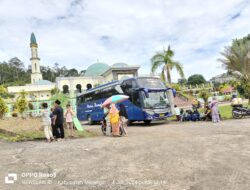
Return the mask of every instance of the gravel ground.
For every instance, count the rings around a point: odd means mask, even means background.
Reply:
[[[55,189],[53,190],[76,189],[122,190],[125,189],[158,190],[162,189],[185,190],[216,189],[237,190],[250,189],[250,119],[243,119],[241,120],[230,120],[224,121],[219,124],[213,124],[209,122],[183,123],[156,123],[148,127],[138,124],[129,128],[129,136],[117,138],[100,136],[93,138],[66,140],[60,142],[46,143],[42,141],[34,142],[10,143],[0,140],[0,177],[1,181],[0,185],[0,189],[34,190]],[[17,174],[17,180],[12,184],[5,184],[4,180],[8,173],[13,173]],[[88,130],[99,131],[98,126],[88,126]]]

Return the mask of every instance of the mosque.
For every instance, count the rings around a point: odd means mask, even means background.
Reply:
[[[62,92],[64,88],[68,88],[70,94],[74,96],[77,91],[77,86],[81,86],[82,90],[86,90],[87,86],[95,86],[110,82],[114,80],[118,80],[129,77],[134,77],[138,76],[138,72],[139,66],[135,65],[129,65],[125,63],[116,63],[110,66],[110,65],[103,63],[96,63],[89,66],[85,71],[83,76],[75,77],[57,77],[55,83],[47,80],[43,80],[42,74],[40,70],[40,59],[38,55],[38,45],[34,33],[32,33],[30,38],[31,58],[30,58],[32,70],[31,77],[31,84],[27,84],[24,86],[8,86],[8,92],[13,94],[17,97],[19,93],[23,90],[28,94],[27,96],[28,100],[47,100],[51,98],[51,89],[57,88]]]

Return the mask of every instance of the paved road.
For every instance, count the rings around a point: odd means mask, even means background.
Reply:
[[[0,189],[35,190],[53,189],[57,190],[72,189],[97,189],[101,190],[134,189],[150,190],[154,189],[193,190],[208,189],[214,190],[218,189],[237,190],[250,189],[250,119],[240,120],[228,120],[216,125],[211,123],[202,122],[192,123],[158,123],[150,127],[136,126],[129,128],[129,137],[115,138],[99,136],[94,138],[68,140],[53,143],[37,142],[9,143],[0,140],[0,177],[1,181],[0,185]],[[5,184],[4,177],[9,173],[17,174],[17,180],[12,184]],[[92,125],[89,129],[94,130],[98,128]],[[13,177],[6,181],[12,181]]]

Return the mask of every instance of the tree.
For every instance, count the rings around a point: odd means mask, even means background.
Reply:
[[[6,89],[5,87],[4,89],[4,87],[0,85],[0,97],[5,98],[9,97],[8,96],[8,93]]]
[[[250,81],[247,81],[243,79],[241,80],[241,84],[238,86],[237,87],[238,92],[243,96],[248,99],[248,103],[250,106]]]
[[[66,106],[70,101],[70,96],[66,94],[61,93],[57,93],[59,94],[54,94],[56,95],[52,96],[50,100],[54,102],[54,101],[59,100],[60,100],[61,104],[62,107],[66,107]]]
[[[187,84],[187,80],[184,78],[180,78],[182,79],[178,79],[178,84],[182,85],[186,85]]]
[[[20,114],[21,114],[22,118],[24,118],[24,112],[28,107],[28,102],[26,100],[26,93],[25,91],[21,91],[20,94],[20,96],[18,97],[16,101],[15,106]]]
[[[8,112],[8,108],[5,102],[1,96],[0,97],[0,119],[2,119],[4,115],[4,114]]]
[[[11,67],[14,68],[15,75],[14,75],[16,78],[16,80],[19,80],[20,74],[24,74],[24,68],[25,70],[24,65],[24,64],[21,60],[16,57],[13,58],[9,60],[9,65],[13,66]]]
[[[52,96],[61,92],[60,91],[59,89],[55,87],[56,88],[51,89],[51,91],[50,92]]]
[[[205,84],[206,82],[205,78],[201,75],[199,74],[193,74],[195,75],[191,75],[188,79],[188,84],[191,85],[196,85]]]
[[[156,73],[155,72],[159,67],[163,67],[162,68],[161,76],[164,81],[166,81],[166,77],[169,84],[171,85],[172,81],[171,80],[171,70],[175,68],[176,70],[183,79],[184,77],[183,67],[182,64],[178,62],[173,60],[174,53],[173,49],[172,51],[169,45],[167,50],[163,49],[163,52],[158,52],[151,58],[151,62],[152,64],[151,69],[152,73]]]
[[[204,106],[208,105],[208,99],[211,95],[211,94],[208,90],[204,89],[201,91],[200,90],[199,97],[203,99],[205,104],[204,105]]]
[[[79,75],[77,70],[73,68],[74,69],[69,69],[66,76],[74,76],[72,77],[76,76],[80,76]]]
[[[9,86],[13,86],[24,85],[28,83],[30,83],[30,77],[32,70],[31,65],[29,65],[27,69],[24,67],[24,63],[19,59],[17,57],[13,57],[15,58],[11,58],[8,62],[0,62],[0,85]],[[56,78],[56,77],[63,76],[79,76],[79,74],[77,70],[73,68],[68,70],[64,65],[64,67],[60,67],[58,63],[55,63],[53,67],[47,66],[41,66],[40,69],[43,76],[43,79],[55,82]]]
[[[241,39],[236,39],[232,41],[232,45],[224,48],[224,52],[220,54],[224,57],[219,59],[218,59],[228,71],[233,73],[233,74],[237,75],[237,77],[241,82],[241,86],[244,97],[248,99],[248,103],[250,104],[250,33],[248,36],[244,37]]]

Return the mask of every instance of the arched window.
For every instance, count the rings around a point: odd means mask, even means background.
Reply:
[[[67,85],[63,85],[63,92],[64,94],[68,94],[69,92],[69,86]]]
[[[35,62],[35,73],[37,71],[37,67]]]
[[[87,90],[90,90],[92,88],[92,84],[88,83],[86,86]]]
[[[82,88],[81,84],[77,84],[76,87],[78,93],[81,93],[82,89]]]

